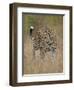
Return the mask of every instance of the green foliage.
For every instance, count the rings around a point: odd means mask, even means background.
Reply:
[[[31,25],[35,27],[36,26],[37,27],[41,25],[43,26],[47,24],[48,25],[51,27],[55,28],[56,29],[60,27],[60,25],[63,25],[63,16],[59,15],[42,15],[36,14],[38,15],[34,14],[24,14],[23,18],[24,20],[24,25],[25,29],[24,27],[25,32],[29,32],[30,28]]]

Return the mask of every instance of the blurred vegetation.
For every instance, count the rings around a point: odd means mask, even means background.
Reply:
[[[24,15],[23,19],[24,17],[24,25],[25,29],[24,27],[25,32],[30,30],[30,26],[32,26],[36,27],[37,26],[38,27],[40,25],[46,25],[46,24],[50,26],[51,27],[56,28],[58,26],[63,24],[63,19],[62,21],[63,17],[62,15],[42,15],[36,14],[38,15],[34,14],[24,14],[23,17]]]
[[[24,44],[25,48],[24,51],[25,49],[24,54],[24,59],[25,57],[24,62],[25,62],[24,65],[24,72],[25,74],[29,74],[44,73],[53,73],[58,72],[56,73],[64,71],[63,70],[63,16],[61,15],[48,15],[32,14],[23,14],[23,22],[24,38]],[[46,25],[51,28],[55,30],[56,34],[57,42],[57,51],[58,51],[56,56],[57,56],[55,64],[51,64],[51,60],[49,55],[48,58],[49,56],[49,60],[48,60],[44,62],[42,62],[37,56],[38,60],[33,60],[32,62],[32,55],[31,51],[32,53],[30,39],[28,38],[30,29],[30,26],[34,26],[35,30],[38,30],[40,26],[43,27],[45,26]]]

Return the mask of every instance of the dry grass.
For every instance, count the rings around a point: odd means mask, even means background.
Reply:
[[[52,27],[55,31],[56,33],[57,43],[57,50],[55,60],[55,62],[53,63],[52,64],[51,55],[50,53],[46,53],[46,55],[43,61],[42,58],[41,60],[39,53],[40,53],[39,49],[36,53],[36,58],[33,58],[32,43],[31,39],[28,33],[30,32],[26,32],[26,29],[29,29],[29,25],[28,27],[29,23],[27,22],[28,20],[28,15],[24,15],[23,19],[24,17],[24,24],[25,26],[24,31],[25,29],[24,36],[24,74],[34,74],[49,73],[59,73],[63,72],[63,16],[52,16],[54,15],[50,16],[42,16],[47,19],[45,20],[48,20],[48,26],[49,24],[51,28]],[[33,17],[33,15],[29,15],[30,18],[30,16]]]

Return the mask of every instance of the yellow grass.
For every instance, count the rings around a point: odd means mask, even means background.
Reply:
[[[40,57],[40,53],[39,55],[40,51],[38,51],[40,50],[36,51],[36,55],[34,59],[33,55],[33,51],[32,49],[33,47],[31,39],[29,35],[29,26],[31,25],[31,21],[33,26],[36,22],[37,19],[38,21],[38,16],[40,19],[41,15],[40,16],[38,15],[24,15],[26,14],[23,15],[24,21],[24,25],[23,23],[24,27],[24,74],[34,74],[49,73],[59,73],[63,72],[63,16],[51,15],[47,16],[49,15],[42,16],[42,20],[41,18],[40,23],[44,21],[45,24],[47,20],[47,25],[48,25],[55,30],[56,34],[57,42],[57,48],[56,55],[54,63],[52,63],[51,56],[51,54],[47,52],[44,59],[42,60]],[[32,18],[31,19],[31,20],[28,19]],[[32,21],[33,18],[33,23]]]

